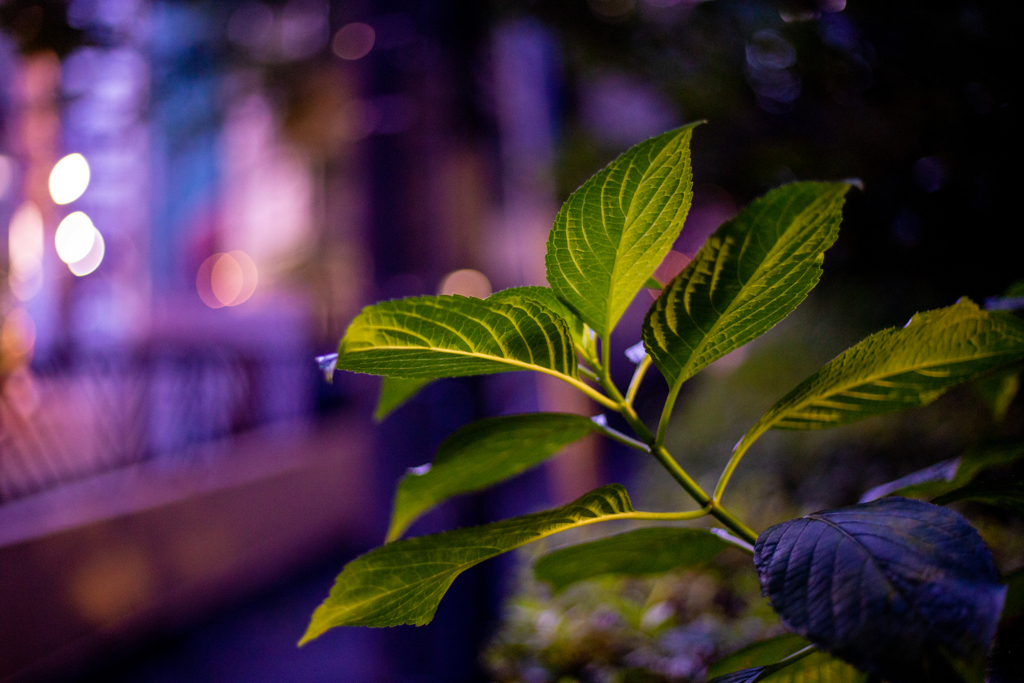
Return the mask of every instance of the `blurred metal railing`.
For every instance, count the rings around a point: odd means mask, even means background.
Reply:
[[[0,504],[71,481],[146,460],[164,459],[170,468],[188,459],[191,448],[249,429],[267,420],[259,411],[258,377],[263,369],[260,361],[224,348],[152,350],[129,358],[93,358],[76,362],[71,370],[52,367],[19,370],[8,378],[0,395]]]

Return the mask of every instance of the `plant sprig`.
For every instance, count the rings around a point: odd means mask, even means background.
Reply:
[[[705,367],[768,331],[796,308],[818,282],[825,252],[836,239],[850,182],[798,182],[772,190],[720,227],[676,278],[664,286],[643,321],[641,352],[629,352],[637,366],[624,393],[611,379],[612,332],[640,289],[657,285],[651,278],[682,230],[691,201],[690,124],[632,147],[574,192],[559,212],[547,243],[546,268],[549,287],[521,287],[500,291],[484,300],[455,296],[416,297],[370,305],[353,320],[339,345],[336,368],[386,377],[377,414],[381,419],[435,378],[530,370],[559,378],[625,421],[633,435],[609,428],[606,417],[543,413],[489,418],[463,427],[443,443],[431,465],[411,471],[400,480],[386,545],[347,564],[326,601],[316,610],[303,643],[336,626],[429,623],[443,594],[458,574],[481,561],[563,530],[618,519],[679,523],[711,515],[729,531],[655,527],[545,555],[537,569],[558,587],[599,574],[661,571],[706,561],[727,545],[752,553],[765,592],[785,623],[813,646],[725,676],[722,680],[754,681],[781,670],[829,671],[845,680],[859,680],[858,668],[896,683],[920,680],[979,682],[1005,594],[981,537],[955,512],[917,501],[871,503],[809,515],[757,534],[721,503],[726,487],[745,454],[768,429],[820,429],[931,402],[950,387],[1024,360],[1024,322],[1008,313],[982,311],[970,301],[915,316],[905,328],[880,331],[843,353],[781,399],[743,436],[725,466],[712,495],[707,493],[665,447],[665,436],[684,383]],[[594,432],[654,458],[695,502],[698,509],[674,512],[637,512],[621,485],[604,486],[565,506],[488,525],[399,540],[416,519],[452,496],[485,489],[542,463],[566,445]],[[656,367],[670,387],[655,431],[648,428],[633,406],[650,367]],[[893,649],[872,639],[871,629],[832,629],[829,624],[862,625],[866,619],[884,619]],[[805,534],[816,534],[836,568],[824,577],[817,544],[800,544]],[[891,547],[905,555],[901,563],[890,562]],[[891,614],[885,610],[899,599],[907,603]],[[831,592],[812,588],[833,581]]]

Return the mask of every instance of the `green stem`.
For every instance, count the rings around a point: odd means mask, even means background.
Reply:
[[[652,363],[652,359],[649,355],[645,355],[643,359],[638,365],[630,382],[625,398],[626,403],[632,405],[641,383],[648,369]]]
[[[600,383],[600,379],[596,373],[582,365],[578,365],[577,368],[580,375],[596,383]]]
[[[592,419],[602,433],[609,438],[615,441],[645,453],[651,453],[647,444],[632,438],[610,427],[603,423],[604,416],[600,415]]]
[[[649,445],[651,453],[682,487],[699,505],[742,539],[752,545],[756,540],[758,535],[729,512],[699,486],[656,439],[634,410],[610,380],[602,377],[602,384],[611,399],[618,402],[617,409],[640,439]]]
[[[714,500],[720,501],[732,475],[748,449],[768,428],[761,428],[748,433],[735,447],[731,456],[716,485],[714,493]]]
[[[627,513],[631,519],[668,521],[684,521],[696,519],[706,516],[710,512],[705,508],[697,510],[680,512],[643,512],[639,511],[632,513]]]
[[[675,404],[682,386],[682,381],[673,386],[670,390],[663,408],[656,437],[655,443],[659,446],[663,445],[666,437],[668,427]]]

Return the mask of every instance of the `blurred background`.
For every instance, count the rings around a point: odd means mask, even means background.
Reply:
[[[729,636],[735,646],[773,628],[752,587],[721,566],[712,584],[679,579],[697,602],[675,601],[673,640],[641,663],[662,678],[601,678],[585,655],[515,663],[553,632],[543,590],[526,582],[514,555],[492,561],[459,577],[430,627],[385,630],[337,629],[298,651],[294,644],[343,563],[383,540],[394,484],[405,468],[428,462],[440,440],[469,419],[539,409],[597,413],[562,386],[518,374],[435,382],[378,427],[371,418],[378,380],[341,373],[328,385],[312,358],[330,352],[359,307],[387,298],[444,292],[480,296],[511,286],[544,283],[544,242],[559,205],[580,183],[630,145],[687,121],[706,119],[693,139],[694,204],[663,275],[679,269],[714,229],[761,192],[792,180],[860,178],[865,188],[850,195],[841,236],[826,257],[823,282],[801,309],[766,337],[706,369],[683,397],[670,444],[694,472],[714,475],[736,440],[764,409],[823,362],[868,333],[967,295],[980,302],[1024,276],[1020,247],[1013,248],[1020,120],[1017,105],[1019,23],[1001,1],[917,0],[290,0],[286,1],[0,0],[0,283],[0,679],[26,681],[410,681],[565,680],[703,680],[694,648],[723,637],[706,619],[748,619]],[[815,435],[770,435],[747,460],[733,494],[740,511],[763,526],[811,509],[855,502],[864,489],[951,456],[977,440],[1021,431],[1020,400],[996,414],[966,388],[921,411]],[[640,504],[679,506],[678,496],[637,456],[585,440],[546,465],[484,495],[456,500],[416,524],[413,534],[475,524],[563,503],[606,481],[625,482]],[[613,340],[620,350],[636,342],[651,296],[643,290]],[[639,398],[649,417],[658,410],[666,387],[653,376]],[[1020,560],[1019,541],[1005,541],[1001,562]],[[622,355],[614,372],[625,383],[632,367]],[[591,609],[587,629],[612,623]],[[518,590],[518,608],[501,607]]]

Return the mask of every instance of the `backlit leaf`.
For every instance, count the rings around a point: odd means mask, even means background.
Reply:
[[[767,666],[776,662],[810,645],[807,640],[798,635],[792,634],[787,634],[753,643],[722,659],[717,661],[708,667],[707,674],[708,679],[745,669]]]
[[[378,402],[374,414],[375,421],[380,422],[420,392],[425,385],[429,384],[432,380],[427,378],[419,379],[404,379],[393,377],[383,377]]]
[[[842,659],[894,683],[941,683],[966,681],[980,683],[1006,592],[988,550],[977,533],[956,511],[905,498],[885,498],[871,503],[820,512],[774,526],[757,537],[754,560],[763,591],[782,620],[792,630]]]
[[[397,541],[377,548],[357,558],[345,566],[326,600],[315,611],[300,645],[337,626],[393,626],[403,624],[423,625],[430,622],[444,593],[459,574],[482,561],[561,531],[605,520],[632,518],[634,512],[627,493],[621,485],[609,485],[597,489],[562,507],[486,525]]]
[[[607,574],[616,574],[638,576],[663,572],[702,564],[712,559],[730,544],[706,530],[662,527],[640,529],[591,542],[562,548],[541,557],[534,566],[535,577],[552,585],[555,591],[559,591],[575,582]]]
[[[497,292],[488,297],[487,301],[513,303],[524,300],[533,302],[546,307],[561,317],[567,323],[575,345],[586,348],[587,341],[583,322],[576,313],[557,296],[553,290],[547,287],[533,286],[524,286],[505,289]]]
[[[868,676],[850,665],[823,652],[815,652],[790,664],[760,666],[742,670],[711,679],[707,683],[866,683]]]
[[[966,485],[982,472],[1011,464],[1024,457],[1024,443],[1017,441],[1004,443],[995,443],[970,449],[960,457],[941,462],[869,490],[861,498],[859,502],[864,503],[889,495],[894,495],[929,500]]]
[[[656,280],[653,276],[648,278],[643,287],[647,288],[661,291],[664,287],[660,281]]]
[[[554,291],[579,313],[582,320],[603,337],[609,335],[628,306],[670,250],[684,223],[692,198],[692,185],[689,144],[694,123],[656,136],[628,150],[581,186],[565,203],[557,216],[549,237],[545,262],[548,281]]]
[[[678,385],[714,361],[766,332],[795,309],[819,280],[824,251],[834,242],[838,233],[844,197],[850,186],[845,183],[805,183],[786,184],[758,199],[717,230],[688,265],[665,288],[646,315],[643,328],[643,340],[650,356],[672,387]]]
[[[452,496],[481,490],[517,475],[549,458],[564,446],[577,440],[599,428],[590,418],[569,414],[533,413],[484,419],[462,427],[441,444],[432,465],[420,472],[419,468],[404,475],[398,485],[387,541],[391,541],[399,537],[421,515]]]
[[[886,329],[870,336],[838,356],[794,389],[769,410],[748,433],[737,448],[742,449],[769,428],[800,429],[819,429],[850,423],[870,416],[928,404],[952,387],[1000,366],[1024,358],[1024,323],[1008,314],[984,312],[967,298],[952,306],[918,314],[902,329]]]
[[[384,302],[365,308],[351,323],[339,345],[338,369],[409,379],[421,379],[494,373],[515,370],[534,370],[570,379],[577,379],[576,357],[567,323],[547,308],[529,301],[500,302],[457,296],[415,297]]]

